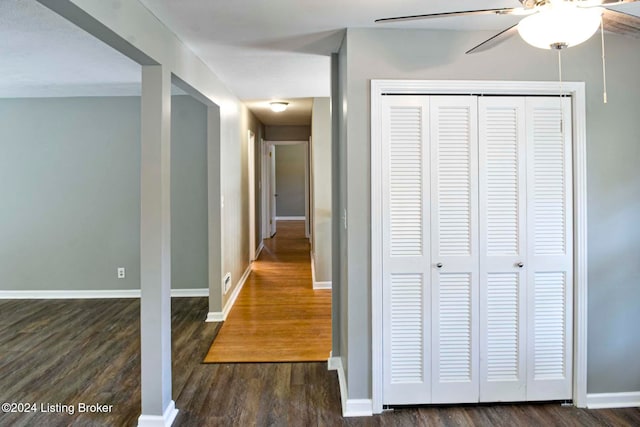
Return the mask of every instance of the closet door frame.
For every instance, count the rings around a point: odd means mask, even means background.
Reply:
[[[371,290],[372,336],[371,346],[372,354],[371,366],[372,384],[372,413],[381,413],[383,409],[383,318],[377,314],[382,312],[383,304],[382,292],[383,274],[382,251],[383,246],[382,225],[383,214],[382,201],[382,97],[389,95],[475,95],[560,96],[558,82],[427,80],[371,80],[371,268],[372,286]],[[562,82],[563,95],[571,97],[572,109],[573,210],[573,229],[574,241],[573,264],[573,402],[576,407],[587,407],[586,381],[587,377],[587,209],[586,186],[586,92],[584,82]]]

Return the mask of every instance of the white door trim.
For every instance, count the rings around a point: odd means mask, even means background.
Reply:
[[[372,286],[371,295],[372,313],[382,313],[382,196],[382,168],[381,97],[386,94],[412,94],[503,95],[559,95],[559,84],[555,82],[499,81],[397,80],[371,80],[371,268]],[[584,82],[563,82],[562,87],[564,94],[572,96],[573,132],[574,247],[574,288],[573,401],[576,406],[584,408],[587,404],[587,221],[586,166],[586,94]],[[382,317],[373,315],[372,320],[372,391],[373,413],[381,413],[383,408],[383,362]]]
[[[281,145],[295,145],[304,144],[306,149],[305,153],[305,214],[304,218],[305,222],[305,237],[310,238],[310,213],[309,209],[310,191],[310,175],[310,157],[309,159],[310,142],[309,140],[291,141],[266,141],[266,140],[262,143],[270,144],[274,146]]]
[[[260,149],[261,155],[261,183],[260,187],[262,204],[261,205],[261,219],[262,223],[261,232],[261,238],[265,239],[270,237],[269,217],[270,215],[269,189],[270,181],[268,159],[269,147],[265,140],[261,139]]]
[[[256,259],[256,234],[255,219],[256,215],[255,192],[255,135],[252,130],[248,130],[248,144],[247,148],[248,174],[249,217],[249,261],[250,263]]]

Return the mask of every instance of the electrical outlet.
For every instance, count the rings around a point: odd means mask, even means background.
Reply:
[[[224,293],[228,293],[227,292],[231,286],[231,274],[229,271],[225,276],[223,282],[223,287]]]
[[[124,267],[121,267],[117,268],[117,278],[120,279],[124,279],[125,277],[125,269]]]

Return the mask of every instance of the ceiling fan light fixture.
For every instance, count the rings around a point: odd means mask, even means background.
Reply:
[[[556,4],[552,3],[538,13],[529,16],[521,20],[517,27],[519,33],[523,40],[532,46],[544,49],[571,47],[579,44],[589,39],[599,28],[603,9],[598,7],[588,8],[577,7],[571,2],[561,2]]]
[[[285,111],[287,108],[289,103],[287,102],[276,101],[274,102],[270,102],[270,107],[272,111],[277,113]]]

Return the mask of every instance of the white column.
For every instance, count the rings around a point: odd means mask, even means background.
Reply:
[[[170,426],[178,413],[172,398],[171,343],[171,296],[170,187],[170,138],[171,76],[168,70],[159,66],[142,66],[141,163],[141,353],[141,389],[142,413],[138,422],[139,427],[154,426]]]

